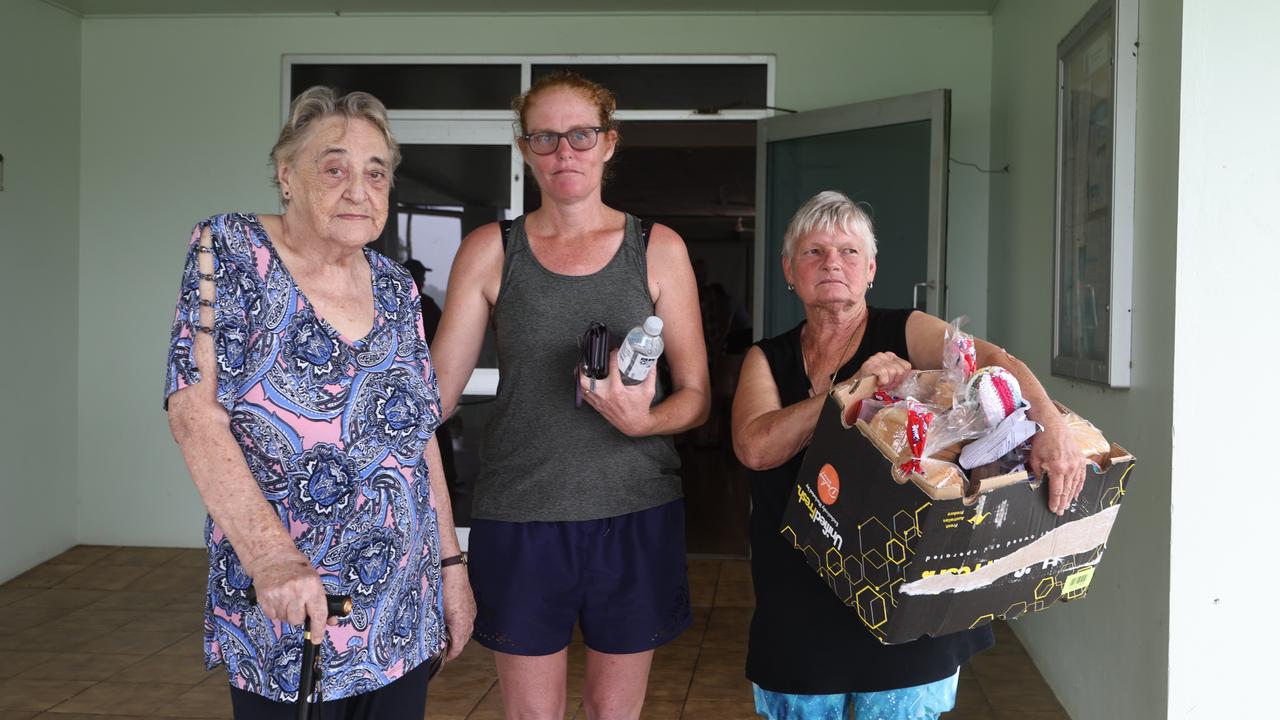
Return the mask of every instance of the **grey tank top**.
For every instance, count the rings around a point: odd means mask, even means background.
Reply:
[[[662,505],[682,496],[679,457],[669,436],[630,438],[616,429],[586,403],[575,409],[574,368],[579,358],[578,339],[592,321],[603,321],[616,338],[654,313],[654,305],[648,288],[646,255],[637,218],[627,215],[623,243],[605,267],[592,275],[570,276],[552,272],[540,264],[531,252],[522,217],[514,221],[507,244],[501,286],[492,315],[500,376],[493,410],[481,455],[481,471],[474,494],[473,515],[478,518],[513,522],[590,520],[617,516]],[[665,395],[660,383],[655,403]]]

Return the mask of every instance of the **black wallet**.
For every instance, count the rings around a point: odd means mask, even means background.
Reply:
[[[585,375],[593,380],[604,379],[607,375],[609,367],[609,350],[610,342],[608,328],[604,323],[597,321],[591,323],[579,340],[580,358],[574,375],[575,389],[575,407],[581,407],[582,397],[579,375]]]

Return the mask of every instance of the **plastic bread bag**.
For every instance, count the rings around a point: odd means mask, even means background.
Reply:
[[[941,411],[950,408],[953,404],[956,387],[942,370],[914,370],[895,388],[877,390],[875,397],[884,402],[896,402],[906,400],[915,400],[922,403],[937,406]]]
[[[868,434],[895,467],[902,465],[909,467],[923,457],[924,444],[931,424],[936,414],[931,407],[912,401],[905,401],[885,406],[876,412],[868,423]]]
[[[932,457],[957,445],[981,436],[987,431],[986,423],[977,405],[973,403],[962,403],[945,412],[939,413],[930,424],[921,457]]]
[[[1101,466],[1103,461],[1110,453],[1111,446],[1099,430],[1088,421],[1073,412],[1067,412],[1063,418],[1075,441],[1087,461],[1097,466]]]
[[[908,470],[896,465],[893,470],[894,479],[900,482],[905,482],[912,477],[918,478],[929,486],[940,490],[951,487],[955,487],[960,495],[967,494],[968,479],[959,467],[952,463],[931,458],[920,459],[918,466]]]
[[[969,379],[977,370],[976,346],[973,337],[961,330],[961,326],[968,322],[967,316],[958,316],[949,326],[944,334],[943,349],[943,371],[947,380],[953,388],[965,387]],[[960,402],[961,398],[956,396],[954,403]]]

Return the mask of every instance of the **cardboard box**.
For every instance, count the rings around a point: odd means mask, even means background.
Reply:
[[[965,497],[962,488],[935,489],[918,480],[899,483],[891,474],[891,463],[865,433],[865,422],[847,429],[842,422],[842,406],[829,395],[821,415],[780,529],[839,598],[856,612],[868,630],[885,643],[894,644],[981,626],[998,617],[1010,619],[1085,595],[1125,493],[1135,458],[1114,443],[1100,469],[1089,467],[1083,491],[1061,518],[1048,510],[1048,482],[1034,482],[1024,473],[983,480],[975,496]]]

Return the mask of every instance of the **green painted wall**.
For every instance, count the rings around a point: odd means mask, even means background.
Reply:
[[[993,15],[992,166],[1012,165],[1009,175],[992,176],[991,199],[989,327],[991,337],[1027,361],[1057,399],[1095,421],[1110,437],[1134,453],[1139,461],[1106,554],[1085,600],[1015,622],[1013,626],[1070,715],[1076,719],[1165,718],[1168,706],[1171,466],[1174,327],[1174,276],[1177,234],[1181,1],[1141,3],[1133,310],[1133,388],[1114,391],[1049,376],[1053,225],[1057,44],[1093,4],[1087,0],[1002,0]]]
[[[797,109],[810,109],[944,87],[953,89],[952,154],[968,161],[989,157],[991,18],[986,16],[542,16],[452,17],[185,19],[89,19],[83,24],[80,343],[88,351],[80,358],[80,541],[136,544],[198,544],[202,509],[167,430],[160,403],[164,354],[185,243],[193,222],[218,211],[273,209],[266,158],[279,126],[281,55],[299,53],[536,54],[686,53],[773,54],[777,57],[776,104]],[[953,166],[950,219],[952,307],[982,322],[986,315],[988,176]]]
[[[1,582],[73,545],[76,537],[78,288],[79,192],[80,21],[75,17],[33,0],[0,0],[0,152],[4,157],[4,189],[0,194],[0,319],[4,348],[0,355],[0,378],[4,378],[4,412],[0,414],[0,554]]]

